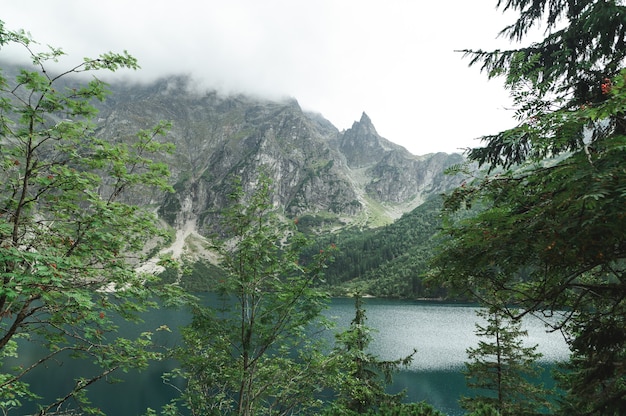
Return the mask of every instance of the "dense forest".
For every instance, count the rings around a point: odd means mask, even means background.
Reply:
[[[335,294],[353,293],[359,291],[375,296],[407,298],[437,297],[442,295],[441,289],[428,287],[423,281],[428,269],[428,261],[432,256],[437,243],[437,237],[442,225],[442,198],[432,198],[411,212],[404,215],[392,224],[377,229],[346,229],[334,235],[319,237],[313,250],[323,249],[325,245],[334,244],[336,248],[334,259],[325,271],[326,286]]]

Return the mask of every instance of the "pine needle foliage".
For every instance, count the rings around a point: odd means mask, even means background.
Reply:
[[[487,405],[498,411],[501,416],[533,415],[549,408],[548,394],[537,381],[540,371],[536,361],[542,356],[536,350],[538,346],[525,346],[523,342],[528,333],[521,329],[521,322],[512,319],[500,310],[494,307],[476,310],[477,316],[485,320],[485,324],[476,324],[476,334],[479,338],[478,346],[467,350],[469,360],[466,364],[465,373],[468,387],[477,393],[473,396],[460,399],[462,407],[471,412],[476,412]]]
[[[443,235],[448,238],[433,263],[436,273],[449,288],[472,294],[487,304],[495,304],[495,297],[520,308],[519,316],[536,311],[552,316],[560,316],[552,329],[564,331],[573,354],[559,387],[566,393],[561,413],[571,415],[618,415],[626,406],[624,322],[626,318],[626,174],[623,163],[626,157],[626,83],[625,58],[626,8],[621,0],[512,0],[498,2],[497,7],[518,13],[517,23],[503,29],[502,34],[517,42],[523,40],[531,29],[540,24],[546,28],[543,39],[528,46],[506,51],[466,51],[474,65],[481,64],[489,76],[503,76],[514,100],[518,126],[483,138],[485,145],[468,151],[469,160],[487,169],[448,195],[444,204],[448,217]],[[469,218],[460,217],[457,212],[471,206],[480,206],[484,210]]]
[[[349,329],[337,335],[338,346],[335,353],[343,363],[340,367],[340,374],[343,374],[343,382],[339,383],[339,394],[328,415],[335,416],[346,414],[366,414],[379,412],[383,409],[401,408],[401,401],[404,396],[404,392],[393,394],[386,393],[386,387],[391,383],[393,374],[398,369],[411,363],[416,350],[407,356],[394,360],[381,360],[367,350],[372,338],[371,328],[366,325],[366,312],[363,306],[362,296],[358,292],[354,295],[355,301],[355,316],[350,325]]]

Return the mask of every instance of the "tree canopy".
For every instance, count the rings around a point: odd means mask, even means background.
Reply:
[[[497,410],[501,416],[513,416],[531,414],[540,414],[542,410],[549,407],[548,392],[537,382],[540,371],[536,362],[542,355],[536,351],[537,346],[525,346],[523,342],[528,333],[521,329],[521,321],[512,319],[497,307],[476,310],[477,316],[486,320],[485,324],[477,323],[475,333],[480,339],[477,346],[467,350],[469,360],[466,364],[465,373],[467,384],[475,393],[469,397],[462,397],[460,403],[467,411],[478,412],[482,407],[489,406]]]
[[[470,60],[470,65],[478,65],[491,77],[503,77],[506,85],[515,100],[517,120],[523,121],[518,127],[483,138],[489,145],[470,150],[469,155],[472,160],[506,168],[531,159],[536,160],[564,152],[578,150],[586,145],[582,129],[561,130],[572,126],[552,120],[555,124],[539,129],[533,128],[533,124],[542,121],[547,114],[592,107],[606,101],[611,82],[621,73],[626,55],[626,8],[622,1],[568,0],[499,0],[496,6],[504,11],[510,10],[518,13],[517,21],[500,31],[500,36],[506,37],[515,42],[522,42],[530,30],[544,29],[544,38],[527,46],[503,50],[462,50]]]
[[[404,391],[396,394],[386,393],[386,387],[391,383],[393,374],[397,370],[410,364],[417,351],[415,349],[410,355],[391,361],[381,360],[367,350],[372,340],[372,330],[366,324],[367,319],[360,292],[354,295],[355,301],[355,316],[347,330],[337,335],[337,341],[336,353],[342,363],[340,367],[340,374],[344,380],[340,384],[338,397],[332,405],[329,414],[363,414],[367,412],[378,412],[387,407],[391,408],[396,407],[400,410],[402,398],[406,395]]]
[[[546,26],[544,39],[530,46],[506,51],[466,51],[474,65],[481,64],[490,76],[504,76],[515,102],[518,126],[483,138],[485,145],[468,152],[469,161],[488,168],[447,196],[445,208],[450,215],[443,234],[448,238],[434,262],[438,274],[449,287],[461,291],[469,291],[488,303],[493,294],[521,308],[521,313],[563,314],[555,329],[565,330],[573,353],[573,369],[563,383],[572,414],[616,414],[626,406],[625,370],[626,294],[626,171],[623,166],[626,155],[626,73],[624,69],[626,10],[621,1],[520,1],[498,1],[498,7],[515,11],[519,14],[517,22],[501,31],[516,41],[522,40],[532,27],[541,24]],[[457,213],[467,206],[480,206],[480,213],[469,218],[460,218]]]
[[[300,254],[307,240],[295,231],[293,223],[286,223],[274,212],[271,200],[270,179],[261,174],[254,192],[246,198],[238,179],[231,197],[233,205],[223,213],[223,225],[226,241],[219,245],[220,263],[226,272],[217,287],[217,300],[206,305],[201,304],[194,306],[192,323],[183,330],[184,344],[175,354],[183,366],[172,374],[186,379],[186,387],[180,401],[195,415],[224,414],[249,415],[287,415],[297,413],[313,413],[321,407],[320,394],[335,378],[335,358],[323,354],[319,342],[309,336],[322,328],[321,311],[325,308],[328,298],[325,292],[316,287],[316,282],[322,277],[325,264],[332,255],[332,248],[321,250],[307,262],[302,261]]]
[[[150,360],[159,358],[159,354],[151,349],[150,332],[139,334],[134,340],[117,337],[115,319],[138,319],[137,314],[155,304],[152,296],[165,293],[154,282],[155,277],[135,271],[146,242],[160,235],[154,216],[145,210],[123,202],[122,198],[130,189],[138,193],[145,186],[167,189],[168,168],[150,158],[152,154],[171,150],[171,146],[157,140],[168,131],[168,123],[159,123],[153,130],[139,132],[135,138],[114,143],[100,139],[95,132],[96,109],[92,103],[107,96],[106,84],[96,78],[82,84],[71,76],[83,72],[138,68],[137,61],[129,54],[106,53],[55,73],[47,66],[64,54],[60,49],[50,48],[43,50],[25,31],[9,31],[0,21],[0,53],[6,45],[18,45],[31,62],[15,70],[6,66],[0,73],[0,410],[4,413],[14,409],[24,415],[23,404],[35,400],[40,414],[64,409],[72,403],[84,412],[100,413],[90,405],[85,392],[92,383],[111,376],[115,371],[146,367]],[[47,366],[52,370],[67,357],[89,359],[99,370],[87,370],[81,379],[70,381],[66,395],[58,398],[41,398],[42,392],[32,392],[25,378],[36,368]],[[6,358],[19,356],[23,342],[40,343],[46,352],[40,356],[21,357],[23,365],[14,369],[6,364]]]

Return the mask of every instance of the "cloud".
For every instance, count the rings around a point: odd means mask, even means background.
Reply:
[[[103,52],[127,50],[139,59],[142,70],[137,73],[116,75],[146,81],[169,74],[190,73],[206,87],[232,93],[242,92],[275,98],[285,96],[295,97],[305,109],[320,112],[340,129],[347,128],[366,111],[380,134],[418,154],[439,151],[452,151],[477,144],[470,139],[512,126],[507,95],[498,82],[490,82],[474,68],[469,69],[455,49],[483,47],[488,48],[504,45],[494,37],[506,23],[491,1],[473,2],[454,0],[442,3],[401,0],[318,0],[314,1],[284,0],[175,1],[115,0],[100,2],[89,0],[23,0],[3,6],[2,18],[10,29],[24,28],[43,44],[62,46],[73,60]]]

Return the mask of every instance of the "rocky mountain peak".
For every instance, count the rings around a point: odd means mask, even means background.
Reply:
[[[372,165],[380,161],[385,154],[390,151],[396,151],[405,153],[409,155],[408,151],[402,147],[393,143],[382,137],[378,134],[371,120],[367,114],[363,111],[360,121],[353,123],[352,127],[344,132],[339,144],[339,148],[346,158],[348,165],[352,168],[360,168]]]
[[[370,118],[365,112],[363,112],[360,119],[358,123],[364,126],[371,126],[372,128],[374,127]]]
[[[303,112],[295,99],[273,101],[244,96],[223,96],[215,92],[197,91],[189,79],[176,78],[156,85],[112,85],[114,101],[102,106],[98,129],[103,136],[113,138],[125,137],[160,120],[169,120],[174,125],[167,139],[176,145],[176,153],[165,161],[170,165],[176,193],[152,197],[146,204],[159,206],[158,211],[164,220],[178,229],[184,224],[191,224],[198,233],[206,235],[214,232],[220,212],[228,202],[228,195],[234,174],[241,178],[244,190],[251,192],[261,169],[273,179],[273,205],[286,216],[299,218],[301,223],[308,222],[312,229],[335,228],[351,225],[367,227],[388,223],[423,202],[429,195],[443,191],[453,184],[442,174],[446,167],[459,161],[459,155],[447,155],[433,160],[431,156],[417,157],[378,134],[370,117],[364,112],[349,130],[341,132],[321,115]]]

